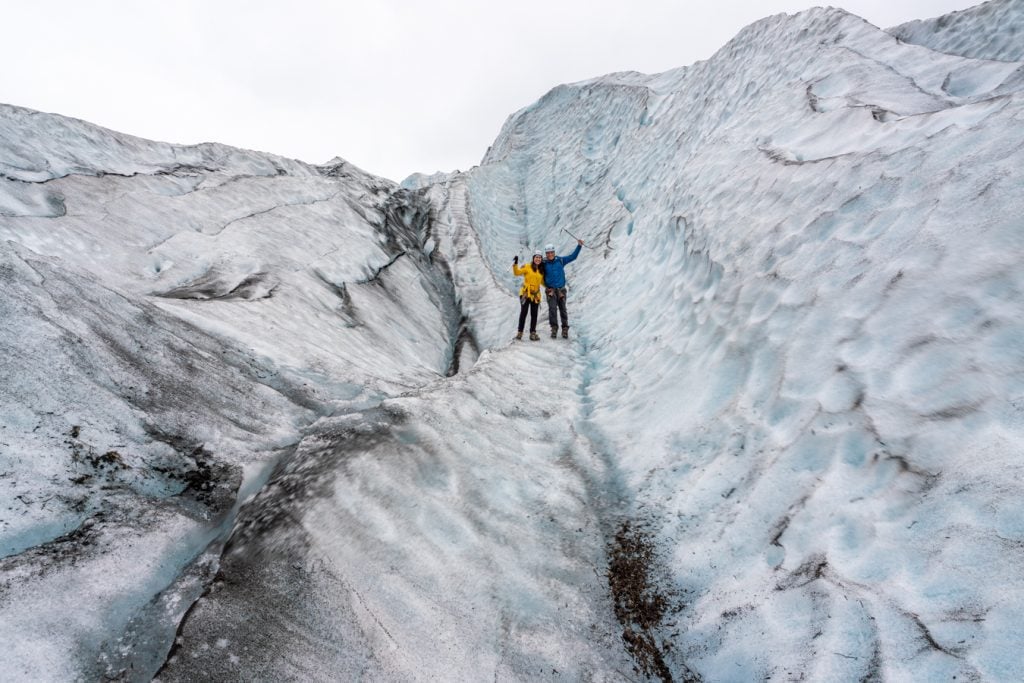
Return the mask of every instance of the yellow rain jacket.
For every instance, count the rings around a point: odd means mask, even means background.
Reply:
[[[532,267],[532,263],[528,263],[522,266],[514,263],[512,267],[514,274],[518,276],[524,276],[524,281],[519,293],[520,298],[525,298],[536,303],[540,303],[544,280],[543,273],[539,270],[535,271]]]

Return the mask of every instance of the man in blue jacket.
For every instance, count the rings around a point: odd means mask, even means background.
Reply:
[[[568,256],[556,256],[554,244],[549,244],[545,246],[544,273],[544,279],[551,331],[551,338],[556,338],[558,329],[558,314],[561,313],[561,329],[563,338],[568,338],[568,332],[569,326],[566,305],[566,283],[564,266],[577,258],[584,244],[582,240],[578,240],[577,248]]]

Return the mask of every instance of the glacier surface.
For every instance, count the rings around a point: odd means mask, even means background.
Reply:
[[[510,118],[480,165],[465,173],[416,175],[397,187],[339,159],[320,166],[213,144],[183,147],[141,140],[61,117],[5,106],[0,111],[0,277],[4,282],[0,398],[0,628],[5,672],[30,679],[521,680],[1020,680],[1024,603],[1024,272],[1022,56],[1006,47],[1024,18],[1021,2],[995,0],[965,13],[884,31],[838,9],[816,9],[754,23],[707,61],[657,75],[619,73],[559,87]],[[571,339],[509,344],[517,310],[511,259],[552,241],[566,254],[575,244],[566,231],[584,237],[588,247],[569,268]]]
[[[1024,61],[1024,42],[1020,39],[1024,30],[1024,3],[1020,0],[990,0],[975,7],[930,19],[916,20],[888,29],[889,33],[906,42],[923,45],[935,50],[972,58],[1006,61]]]

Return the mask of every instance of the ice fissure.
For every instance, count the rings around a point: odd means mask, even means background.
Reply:
[[[319,166],[219,145],[175,146],[133,138],[62,117],[0,106],[0,416],[0,624],[5,672],[22,679],[299,680],[1020,680],[1023,533],[1024,351],[1020,168],[1024,167],[1024,86],[1008,35],[1024,24],[1020,0],[995,0],[950,21],[881,30],[838,9],[817,9],[754,23],[707,61],[657,75],[621,73],[558,87],[509,119],[480,165],[464,173],[412,176],[399,187],[339,159]],[[542,309],[539,341],[510,343],[518,305],[510,262],[550,242],[564,255],[576,246],[565,230],[590,244],[568,268],[570,336],[551,340]]]
[[[517,400],[503,408],[495,399],[502,386],[530,372],[537,361],[555,366],[551,347],[520,358],[501,350],[478,348],[470,325],[486,339],[500,333],[472,314],[483,306],[476,296],[495,296],[493,289],[472,286],[476,277],[494,278],[478,261],[481,251],[463,204],[453,203],[448,189],[436,188],[416,196],[435,199],[430,214],[448,219],[425,226],[436,247],[431,253],[460,291],[458,332],[463,348],[457,344],[449,377],[386,400],[376,409],[321,419],[255,499],[243,509],[212,586],[181,626],[173,652],[159,674],[160,680],[187,680],[199,676],[225,677],[240,666],[278,679],[311,675],[300,663],[317,650],[317,672],[371,670],[384,677],[423,679],[475,677],[484,671],[520,678],[546,674],[621,678],[633,668],[621,645],[607,588],[604,529],[613,526],[604,509],[622,504],[608,492],[614,488],[575,427],[532,446],[536,453],[518,453],[521,440],[536,442],[537,427],[574,404],[578,369],[557,369],[561,389],[540,402]],[[446,633],[461,654],[440,660],[422,657],[418,634],[425,629]],[[459,424],[477,401],[496,410],[473,419],[484,422],[469,444],[454,442],[445,425]],[[230,659],[200,645],[225,627],[233,630]],[[398,527],[416,547],[404,548],[387,543]],[[488,428],[497,424],[510,435],[508,444],[496,444]],[[468,374],[462,366],[469,352],[481,356]],[[477,455],[469,473],[459,464],[469,452]],[[486,642],[501,639],[502,652],[489,652]],[[454,492],[465,503],[448,510]],[[233,628],[227,624],[256,623],[258,628]],[[500,538],[501,547],[491,547],[486,538]],[[328,625],[319,621],[326,612],[333,614]],[[467,638],[477,646],[455,645]],[[411,567],[406,553],[419,558]],[[496,484],[513,490],[491,491]]]

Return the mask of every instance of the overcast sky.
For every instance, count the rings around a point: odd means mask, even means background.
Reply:
[[[499,2],[460,0],[362,0],[277,0],[52,0],[45,2],[2,0],[4,64],[0,71],[1,102],[80,118],[126,133],[175,143],[220,142],[320,163],[339,155],[372,172],[397,180],[415,171],[465,169],[477,163],[509,114],[539,98],[554,85],[623,70],[659,72],[709,57],[744,26],[769,14],[804,10],[814,2],[779,0],[522,0]],[[882,27],[973,6],[974,0],[847,0],[843,7]]]

